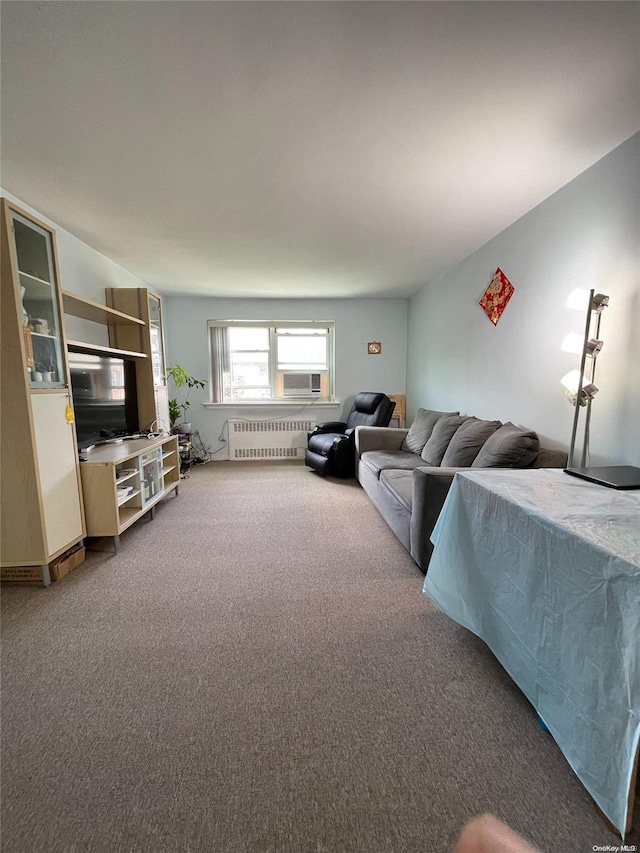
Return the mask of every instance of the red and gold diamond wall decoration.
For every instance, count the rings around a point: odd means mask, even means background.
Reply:
[[[499,267],[497,268],[479,303],[495,327],[498,322],[508,303],[515,290],[514,287]]]

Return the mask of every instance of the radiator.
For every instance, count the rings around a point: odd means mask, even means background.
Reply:
[[[230,460],[239,461],[261,459],[303,459],[307,441],[307,433],[316,427],[316,419],[300,419],[266,420],[241,420],[229,419],[228,424],[228,448]]]

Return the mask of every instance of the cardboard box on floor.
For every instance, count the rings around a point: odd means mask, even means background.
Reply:
[[[56,581],[61,579],[83,563],[85,559],[85,548],[81,544],[66,552],[51,563],[49,567],[51,580]],[[39,566],[2,567],[0,578],[3,581],[36,582],[42,582],[41,570]]]
[[[75,547],[58,558],[50,564],[50,572],[52,581],[61,579],[83,563],[85,559],[85,547],[81,545]]]
[[[42,583],[42,574],[39,566],[17,566],[15,567],[2,567],[0,571],[0,580],[3,582],[37,582]]]

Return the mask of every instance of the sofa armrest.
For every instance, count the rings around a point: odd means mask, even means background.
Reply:
[[[456,473],[460,471],[469,471],[469,467],[431,467],[424,466],[415,469],[413,473],[413,494],[410,530],[411,554],[422,571],[426,573],[433,548],[430,537]]]
[[[413,487],[412,510],[410,530],[411,554],[422,570],[426,573],[433,548],[430,538],[456,473],[461,472],[471,473],[495,471],[499,472],[524,470],[515,468],[423,467],[413,470]],[[556,467],[567,455],[560,451],[547,451],[543,458],[546,467]]]
[[[355,432],[355,438],[356,452],[358,457],[364,452],[372,450],[399,450],[405,437],[408,433],[408,429],[384,427],[379,427],[357,426]]]

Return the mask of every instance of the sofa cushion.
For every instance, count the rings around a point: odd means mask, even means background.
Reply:
[[[547,468],[565,468],[568,464],[568,452],[547,448],[540,446],[538,453],[530,465],[524,467]]]
[[[460,414],[456,412],[447,413],[420,408],[417,411],[412,424],[402,444],[400,449],[404,451],[420,454],[431,435],[435,425],[440,418],[445,415],[449,415]]]
[[[449,444],[453,436],[462,424],[467,420],[466,416],[451,414],[440,418],[434,427],[431,435],[424,447],[422,451],[421,458],[428,466],[437,467],[440,465]]]
[[[441,465],[445,467],[470,467],[483,445],[492,434],[501,426],[501,422],[497,420],[493,421],[483,420],[474,417],[470,417],[458,428],[451,440],[441,461]]]
[[[412,472],[414,468],[424,464],[419,455],[400,451],[379,451],[371,450],[363,453],[360,458],[360,462],[373,472],[377,478],[380,476],[380,471],[389,469],[408,470]]]
[[[407,512],[411,513],[412,509],[413,491],[413,472],[405,470],[386,470],[381,472],[380,481],[394,496]]]
[[[534,431],[521,429],[509,422],[504,424],[489,437],[472,463],[471,468],[498,467],[508,467],[521,468],[530,466],[537,457],[540,445],[538,436]]]

